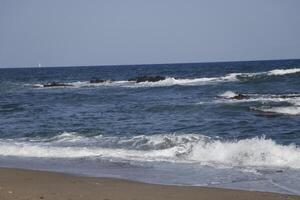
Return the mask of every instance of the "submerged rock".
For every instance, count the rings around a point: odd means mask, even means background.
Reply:
[[[231,97],[231,99],[241,100],[245,99],[249,99],[250,97],[246,95],[242,94],[238,94],[235,96]]]
[[[283,95],[279,95],[271,98],[283,98],[284,99],[289,98],[293,98],[300,97],[300,94],[287,94]]]
[[[64,83],[52,82],[51,83],[45,84],[44,83],[43,87],[67,87],[72,86],[74,85]]]
[[[291,98],[300,97],[300,95],[298,94],[288,94],[284,95],[284,94],[282,95],[274,95],[266,96],[265,97],[270,98],[277,99],[275,98],[280,98],[284,99]],[[237,94],[234,96],[230,97],[230,99],[234,99],[239,100],[248,99],[252,96],[251,95],[241,94]],[[265,96],[263,96],[261,96],[263,97]]]
[[[89,81],[91,82],[89,83],[103,83],[108,81],[106,80],[98,79],[94,79]]]
[[[143,82],[156,82],[161,81],[166,79],[166,77],[160,76],[141,76],[127,80],[130,81],[134,81],[138,83]]]
[[[93,79],[89,81],[91,84],[104,83],[108,82],[109,83],[110,83],[115,80],[111,79],[113,80],[96,79]]]
[[[218,95],[218,97],[228,99],[232,99],[239,100],[248,99],[251,97],[248,95],[237,93],[233,93],[235,92],[228,91],[221,95]]]

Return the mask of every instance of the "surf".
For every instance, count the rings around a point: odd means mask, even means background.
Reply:
[[[102,80],[98,82],[93,82],[93,80],[87,81],[63,82],[58,83],[52,87],[48,87],[52,83],[36,83],[32,85],[32,87],[41,88],[72,88],[101,87],[105,86],[110,87],[125,87],[129,88],[150,87],[166,87],[178,85],[179,86],[198,86],[205,85],[222,83],[231,82],[241,82],[257,80],[275,76],[282,76],[300,73],[300,68],[291,68],[289,69],[276,69],[268,71],[263,72],[243,73],[230,73],[223,76],[215,77],[202,77],[190,78],[166,77],[162,80],[151,82],[147,81],[141,82],[132,81],[131,79],[114,81],[108,80]]]
[[[68,159],[81,158],[87,158],[91,159],[98,158],[117,160],[129,160],[145,162],[161,161],[166,162],[191,163],[198,165],[202,165],[236,167],[274,167],[300,169],[300,148],[294,144],[286,145],[277,144],[274,140],[263,137],[256,137],[247,139],[235,140],[226,140],[219,138],[213,138],[199,134],[161,134],[148,136],[144,135],[129,137],[114,137],[99,135],[90,137],[86,137],[75,133],[65,133],[48,139],[37,138],[5,139],[0,139],[0,156],[30,157],[43,158],[64,158]]]

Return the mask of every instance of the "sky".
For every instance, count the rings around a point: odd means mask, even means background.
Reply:
[[[294,0],[140,0],[0,0],[0,67],[33,67],[39,64],[43,66],[71,66],[104,65],[141,64],[168,63],[210,62],[223,61],[258,60],[300,58],[300,0]]]

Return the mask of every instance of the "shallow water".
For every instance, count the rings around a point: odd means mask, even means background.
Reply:
[[[296,194],[300,193],[300,60],[278,61],[157,65],[50,68],[0,69],[0,166],[50,170],[94,176],[111,176],[164,184],[195,185],[268,191]],[[153,83],[136,83],[127,79],[142,75],[157,76],[167,76],[166,80]],[[43,85],[54,81],[71,85],[64,87],[43,88]],[[95,78],[112,80],[104,83],[92,84],[88,81]],[[232,98],[241,93],[247,97],[243,99]]]

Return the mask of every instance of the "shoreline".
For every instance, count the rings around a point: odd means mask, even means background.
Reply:
[[[148,200],[152,199],[159,200],[180,200],[184,199],[189,200],[197,199],[230,200],[234,199],[241,200],[247,199],[266,200],[275,200],[279,199],[300,200],[300,196],[263,192],[236,190],[194,186],[175,186],[143,183],[129,180],[110,178],[87,177],[72,175],[57,172],[53,172],[8,168],[0,168],[0,200],[11,200],[15,199],[24,200],[45,199],[66,200],[78,200],[76,199],[93,200],[99,199],[106,200],[139,200],[143,199]]]

